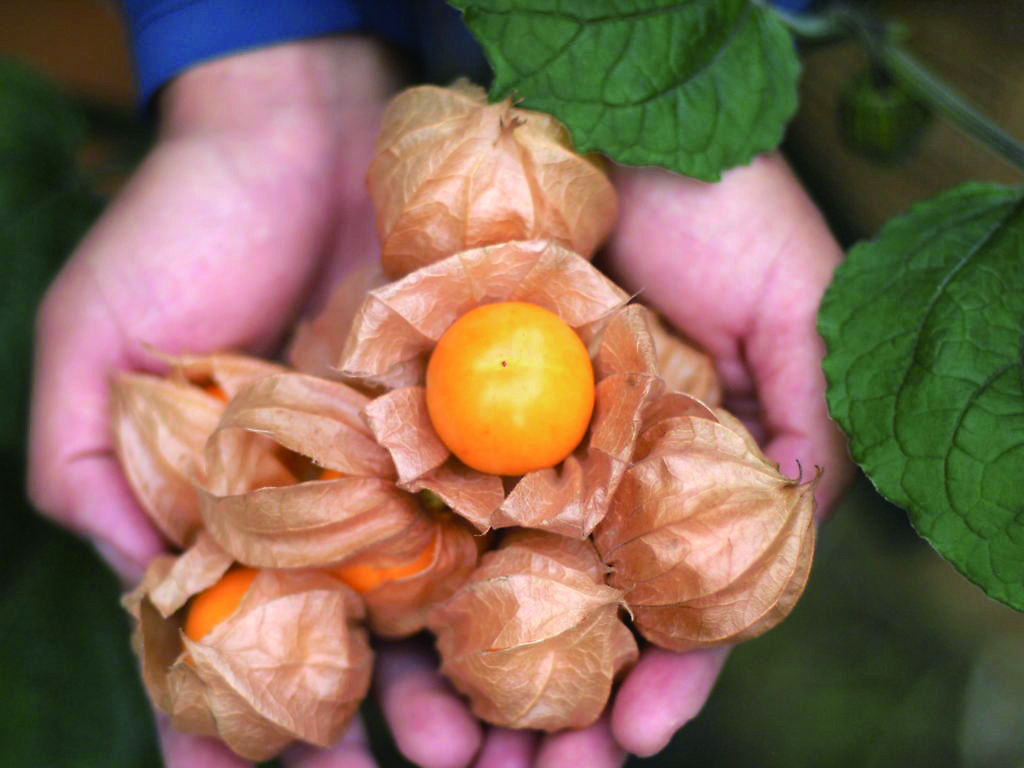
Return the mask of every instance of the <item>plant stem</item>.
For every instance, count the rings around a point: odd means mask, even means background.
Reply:
[[[828,41],[848,37],[850,32],[833,11],[828,9],[819,13],[810,12],[796,13],[765,5],[764,7],[771,10],[791,33],[802,40],[821,41]]]
[[[886,46],[880,53],[879,58],[895,79],[912,95],[948,119],[991,151],[1005,159],[1024,173],[1024,146],[971,105],[961,98],[944,83],[933,75],[911,56],[897,46]]]
[[[894,39],[887,24],[864,11],[845,3],[836,3],[819,14],[793,14],[776,11],[777,16],[797,37],[810,40],[826,40],[853,34],[861,40],[876,63],[880,64],[911,95],[950,121],[989,150],[1024,173],[1024,146],[964,99],[948,85],[929,71]]]

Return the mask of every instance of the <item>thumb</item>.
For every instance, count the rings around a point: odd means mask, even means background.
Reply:
[[[147,562],[164,549],[161,538],[138,505],[114,457],[109,427],[109,376],[116,370],[127,367],[121,334],[83,281],[83,271],[72,266],[61,276],[48,293],[37,316],[36,351],[29,433],[28,492],[35,506],[46,515],[91,540],[126,584],[134,584],[141,576]]]

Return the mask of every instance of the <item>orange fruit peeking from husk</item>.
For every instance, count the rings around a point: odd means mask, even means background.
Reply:
[[[558,464],[576,448],[586,432],[593,411],[595,395],[594,373],[587,349],[575,331],[556,314],[532,303],[509,301],[479,306],[460,317],[443,334],[430,357],[426,377],[426,398],[430,421],[445,446],[470,468],[494,475],[519,475]]]
[[[237,610],[243,598],[258,574],[258,570],[250,568],[237,568],[228,572],[215,584],[194,597],[188,610],[183,629],[187,637],[194,642],[198,642],[223,621]]]
[[[207,394],[222,402],[227,403],[230,398],[221,386],[212,381],[210,381],[198,386]]]
[[[438,540],[434,539],[416,558],[397,566],[379,568],[361,564],[338,568],[331,572],[357,592],[363,594],[379,586],[385,582],[409,577],[421,573],[431,565],[435,558]]]

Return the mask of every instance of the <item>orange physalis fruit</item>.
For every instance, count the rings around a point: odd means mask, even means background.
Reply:
[[[229,397],[222,387],[212,381],[204,384],[200,388],[207,394],[221,401],[226,403],[229,401]]]
[[[577,447],[587,430],[594,406],[595,392],[593,368],[585,345],[573,329],[555,313],[530,303],[512,301],[482,305],[466,313],[447,329],[432,352],[426,375],[427,408],[432,425],[447,448],[469,467],[488,474],[517,475],[557,465]]]
[[[184,631],[187,637],[194,642],[198,642],[214,628],[237,610],[242,600],[258,573],[258,569],[246,568],[238,568],[228,572],[215,584],[199,594],[193,600],[184,623]]]
[[[433,562],[435,558],[438,540],[436,538],[429,546],[425,547],[419,556],[409,562],[393,567],[378,568],[360,564],[339,568],[333,571],[334,575],[358,593],[363,594],[375,588],[388,581],[396,580],[416,575],[427,569]]]

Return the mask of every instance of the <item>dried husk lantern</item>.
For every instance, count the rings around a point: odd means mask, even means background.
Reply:
[[[621,620],[622,592],[604,584],[604,568],[591,543],[547,533],[512,529],[497,550],[487,553],[469,581],[451,598],[432,612],[428,624],[436,635],[442,671],[470,701],[474,715],[501,727],[555,730],[586,727],[596,721],[606,705],[614,679],[638,658],[634,636]]]
[[[368,185],[375,206],[385,274],[395,278],[463,250],[513,240],[548,239],[589,258],[611,229],[617,215],[617,196],[597,160],[574,154],[567,129],[549,115],[516,108],[510,99],[498,104],[488,104],[484,90],[462,80],[449,88],[426,86],[412,88],[396,96],[385,113],[368,175]]]
[[[671,392],[649,408],[633,465],[626,472],[607,515],[594,533],[594,542],[611,571],[609,584],[623,590],[636,627],[646,639],[664,648],[680,651],[741,641],[765,632],[787,616],[803,590],[815,551],[814,481],[802,484],[785,476],[761,452],[743,424],[722,409],[714,411],[687,395]]]
[[[234,562],[208,536],[200,533],[194,546],[179,557],[160,556],[151,563],[141,584],[123,600],[137,622],[133,644],[141,660],[144,682],[154,706],[167,714],[176,730],[219,738],[241,757],[257,761],[271,758],[296,739],[325,747],[338,740],[369,689],[373,661],[366,630],[359,623],[364,611],[358,595],[334,577],[319,571],[259,571],[234,611],[197,642],[190,639],[181,630],[189,599],[218,582]]]
[[[202,524],[194,485],[205,477],[204,451],[207,440],[216,428],[228,400],[246,382],[281,371],[280,366],[250,357],[224,354],[207,356],[183,356],[167,358],[172,368],[168,376],[139,373],[121,373],[113,380],[111,390],[111,423],[115,449],[124,473],[142,508],[165,537],[177,547],[187,546]]]
[[[286,568],[332,566],[402,534],[416,523],[420,511],[413,497],[395,493],[391,458],[375,443],[360,414],[369,399],[343,384],[294,373],[284,373],[254,382],[234,396],[207,445],[207,479],[199,493],[205,527],[224,549],[238,561],[255,567]],[[294,470],[289,482],[276,485],[261,484],[253,472],[254,461],[266,451],[268,442],[286,457]]]
[[[467,523],[449,512],[438,499],[420,503],[426,508],[412,529],[403,534],[400,541],[389,542],[358,555],[332,571],[360,594],[366,607],[369,625],[375,635],[387,638],[402,638],[424,629],[429,611],[456,591],[470,576],[477,564],[479,555],[487,543],[487,537],[478,535]]]

